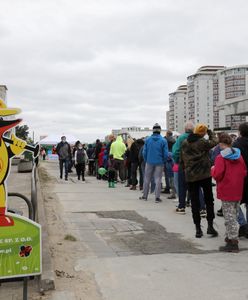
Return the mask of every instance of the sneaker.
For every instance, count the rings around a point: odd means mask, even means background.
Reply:
[[[168,199],[176,199],[176,196],[175,195],[171,195],[166,198]]]
[[[207,232],[207,234],[211,235],[213,237],[217,237],[218,236],[218,232],[216,231],[212,225],[208,225]]]
[[[200,210],[200,215],[203,219],[204,218],[208,215],[207,214],[206,210],[202,209],[204,210]]]
[[[146,198],[142,196],[138,198],[140,199],[138,200],[143,200],[147,201],[147,198]]]
[[[156,198],[155,201],[155,203],[159,203],[163,201],[159,198]]]
[[[170,189],[166,189],[166,188],[160,193],[169,194],[170,194]]]
[[[176,213],[181,214],[185,214],[186,212],[185,213],[185,208],[176,208]]]
[[[69,178],[65,177],[65,181],[68,181],[68,179]]]
[[[60,177],[61,180],[63,178],[61,174]]]

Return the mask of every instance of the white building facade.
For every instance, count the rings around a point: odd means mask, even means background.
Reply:
[[[219,119],[218,115],[217,104],[218,98],[215,96],[218,91],[218,87],[216,77],[216,72],[224,69],[224,66],[204,66],[199,68],[197,72],[187,78],[188,96],[188,106],[187,119],[195,123],[202,123],[206,124],[209,128],[214,129],[219,123]]]
[[[0,85],[0,99],[1,99],[5,102],[7,103],[7,90],[8,90],[6,85]]]
[[[167,114],[167,119],[169,116],[169,120],[167,120],[167,128],[173,131],[178,131],[176,132],[182,133],[184,130],[184,125],[187,120],[188,115],[188,111],[187,90],[187,85],[182,85],[178,87],[176,91],[170,94],[169,95],[169,114]]]
[[[227,100],[232,100],[236,98],[239,98],[243,96],[248,95],[248,65],[239,65],[241,66],[236,66],[225,69],[217,72],[218,88],[219,92],[218,93],[218,101],[220,104]],[[237,115],[225,115],[225,110],[219,110],[219,127],[229,127],[232,129],[238,129],[239,124],[247,120],[247,116]]]

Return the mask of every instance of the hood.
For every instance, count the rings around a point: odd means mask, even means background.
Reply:
[[[223,150],[220,153],[223,158],[231,160],[236,160],[240,158],[241,154],[240,149],[236,148],[227,148]]]
[[[116,142],[120,143],[124,141],[123,140],[122,136],[117,136]]]
[[[137,141],[136,141],[138,145],[142,146],[143,144],[144,146],[144,140],[142,139],[137,139]]]
[[[188,142],[191,143],[198,141],[200,138],[201,140],[201,136],[197,135],[199,134],[192,133],[190,134],[189,135],[187,139]]]
[[[161,139],[161,135],[159,133],[155,133],[151,135],[151,138],[155,141],[159,141]]]

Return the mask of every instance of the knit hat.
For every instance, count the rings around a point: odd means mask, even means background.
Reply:
[[[207,133],[208,127],[204,124],[200,123],[196,125],[194,131],[194,133],[199,135],[203,136]]]
[[[160,133],[161,131],[161,127],[157,122],[153,127],[153,133]]]

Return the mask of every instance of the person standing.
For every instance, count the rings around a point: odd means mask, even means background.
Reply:
[[[177,176],[178,182],[178,193],[179,203],[177,209],[176,208],[176,213],[181,214],[185,214],[186,199],[187,189],[188,189],[187,184],[185,180],[185,173],[182,166],[180,162],[180,156],[181,148],[183,141],[187,139],[189,135],[193,133],[194,127],[193,123],[189,121],[185,123],[185,133],[184,133],[178,137],[175,143],[172,147],[172,151],[174,163],[179,165],[178,166],[178,172]]]
[[[209,156],[209,152],[217,143],[217,139],[214,133],[204,124],[197,124],[194,130],[194,133],[190,134],[186,140],[182,143],[181,152],[181,157],[180,157],[182,166],[185,171],[185,177],[188,187],[189,194],[191,201],[192,214],[194,223],[196,228],[196,238],[201,238],[203,234],[201,227],[200,204],[200,188],[202,188],[206,205],[208,226],[207,233],[215,237],[219,234],[213,227],[213,220],[215,216],[214,211],[214,201],[212,189],[211,170],[211,161]],[[203,137],[207,134],[209,138],[208,140]]]
[[[217,198],[222,201],[222,209],[225,221],[226,231],[226,239],[225,237],[226,245],[219,248],[220,251],[229,252],[239,252],[238,239],[239,225],[237,221],[243,189],[244,183],[244,179],[247,174],[246,166],[240,152],[240,149],[232,147],[232,138],[227,133],[223,133],[219,138],[219,143],[221,150],[220,154],[216,157],[215,164],[211,169],[211,173],[217,184]]]
[[[61,137],[61,142],[57,145],[56,150],[57,153],[59,157],[60,172],[60,176],[61,180],[63,177],[63,166],[65,166],[65,179],[67,182],[68,178],[68,174],[69,162],[71,159],[71,148],[69,144],[66,140],[66,137],[64,136]]]
[[[172,190],[172,196],[174,192],[173,192],[175,188],[174,187],[174,183],[169,179],[171,178],[170,175],[171,174],[170,170],[167,169],[167,165],[166,163],[164,167],[165,179],[165,189],[161,193],[170,194],[170,190]],[[173,132],[171,130],[167,130],[166,134],[164,138],[167,140],[168,146],[168,151],[171,152],[172,152],[172,147],[175,142],[175,139],[173,137]],[[174,199],[174,197],[170,198],[173,199]],[[173,184],[173,186],[170,185]],[[170,199],[169,196],[168,198]]]
[[[75,161],[75,165],[77,173],[78,179],[79,181],[80,179],[81,175],[82,177],[82,181],[86,182],[85,181],[85,167],[88,161],[88,157],[86,152],[81,143],[79,143],[75,152],[75,157],[74,155]]]
[[[239,125],[239,135],[241,135],[237,138],[233,144],[233,147],[239,148],[242,156],[246,165],[247,171],[248,169],[248,122],[244,122]],[[240,225],[239,234],[239,236],[243,236],[247,238],[248,238],[248,223],[247,225],[248,219],[248,174],[244,179],[244,186],[242,196],[241,204],[245,204],[246,210],[246,219],[240,207],[239,216],[238,220]]]
[[[116,172],[115,177],[115,181],[117,181],[118,173],[119,171],[119,176],[121,180],[121,182],[123,182],[125,177],[124,170],[124,155],[126,151],[126,146],[123,141],[122,136],[119,135],[116,140],[111,144],[110,151],[109,155],[113,155],[114,161],[114,167]]]
[[[92,157],[94,152],[94,148],[93,148],[91,143],[90,145],[89,143],[88,148],[86,152],[89,160],[88,171],[88,175],[91,176],[94,174],[94,158]]]
[[[95,174],[97,178],[99,178],[98,169],[98,163],[99,155],[101,151],[102,147],[102,144],[98,138],[96,141],[94,154],[95,160]]]
[[[139,167],[140,174],[142,172],[141,167],[139,163],[139,152],[141,148],[144,144],[144,141],[141,139],[139,139],[134,141],[130,148],[130,153],[131,171],[131,182],[132,186],[131,186],[130,190],[136,190],[136,186],[138,182],[137,177],[137,171]],[[140,184],[140,190],[142,186],[143,188],[143,180],[141,180],[142,175],[141,177],[140,175],[139,186]]]
[[[161,188],[161,184],[162,176],[164,168],[164,164],[166,163],[168,156],[168,146],[167,142],[161,135],[161,127],[157,122],[153,127],[153,134],[145,140],[145,144],[143,150],[143,157],[146,164],[145,169],[144,183],[143,190],[143,196],[139,199],[147,200],[150,185],[153,175],[155,179],[155,202],[158,203],[163,201],[160,198]]]

